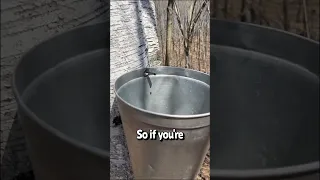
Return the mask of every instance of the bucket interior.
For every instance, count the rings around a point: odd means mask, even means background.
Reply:
[[[212,97],[215,101],[211,104],[214,117],[211,123],[211,143],[212,148],[211,169],[233,170],[263,169],[287,167],[315,162],[319,160],[319,80],[318,76],[301,67],[291,63],[285,60],[259,53],[236,48],[211,45],[211,51],[216,55],[215,64],[216,69],[212,76],[214,76]]]
[[[273,176],[277,173],[286,176],[295,173],[302,173],[319,171],[319,43],[299,37],[280,31],[248,24],[217,20],[211,20],[211,35],[210,55],[212,69],[211,74],[212,94],[211,113],[214,117],[210,123],[211,127],[210,137],[212,150],[211,155],[211,173],[213,178],[223,174],[226,178],[232,174],[236,177],[246,177],[259,175],[258,170],[270,170],[263,175]],[[252,174],[245,170],[251,170]]]
[[[97,50],[88,52],[68,59],[43,73],[32,82],[23,93],[23,99],[26,103],[27,107],[42,121],[64,134],[87,145],[109,151],[109,141],[105,139],[109,137],[109,93],[109,75],[108,66],[109,52],[105,49],[99,49]]]
[[[158,113],[169,115],[194,115],[208,113],[210,112],[210,86],[202,81],[187,77],[180,76],[174,75],[158,74],[156,75],[151,75],[147,77],[139,77],[131,80],[122,85],[117,91],[119,97],[124,101],[132,106],[136,108],[142,109],[149,112]]]

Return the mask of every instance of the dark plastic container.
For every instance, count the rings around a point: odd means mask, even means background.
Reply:
[[[211,179],[281,179],[308,180],[319,179],[319,43],[309,39],[275,29],[242,23],[219,20],[211,20],[211,65],[214,69],[211,73],[212,98],[211,111],[212,116],[211,125]]]
[[[109,179],[110,173],[109,138],[109,67],[108,63],[109,59],[109,29],[108,22],[77,28],[76,29],[59,35],[40,44],[28,52],[19,63],[14,73],[14,91],[18,105],[18,118],[21,123],[26,137],[28,149],[36,179],[41,180],[76,180],[99,179]]]

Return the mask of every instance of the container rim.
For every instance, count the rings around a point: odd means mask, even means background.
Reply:
[[[214,18],[210,18],[210,22],[215,21],[217,21],[235,24],[244,25],[252,27],[254,27],[262,29],[270,30],[275,32],[279,32],[283,33],[287,35],[293,36],[293,37],[302,39],[318,45],[320,44],[320,42],[304,36],[300,35],[287,31],[286,31],[272,27],[259,25],[260,24],[254,24],[246,22],[238,22],[230,20],[225,20]],[[210,46],[212,44],[215,44],[210,42]]]
[[[285,178],[293,176],[301,176],[307,174],[318,173],[320,169],[319,163],[319,159],[318,161],[310,161],[312,162],[302,164],[283,167],[275,168],[258,169],[238,170],[216,169],[210,169],[210,177],[215,178],[233,178],[237,179],[262,178],[275,178],[273,177],[281,178]],[[319,46],[319,42],[309,38],[289,32],[274,28],[243,22],[236,22],[229,20],[222,20],[214,18],[211,18],[210,21],[224,21],[224,22],[248,26],[283,33],[293,37],[302,39],[315,44]],[[213,42],[209,45],[214,44]]]
[[[55,35],[44,40],[39,43],[31,48],[26,52],[24,54],[19,60],[15,68],[14,67],[12,82],[12,87],[18,107],[28,116],[40,126],[48,131],[55,136],[79,149],[87,151],[93,154],[95,154],[103,158],[110,158],[110,152],[96,147],[90,146],[80,141],[75,139],[68,136],[64,133],[53,127],[44,121],[43,121],[30,109],[28,107],[24,102],[21,95],[18,90],[16,85],[17,77],[17,71],[21,65],[21,64],[28,55],[35,51],[41,46],[49,41],[54,39],[59,36],[62,35],[70,34],[80,29],[83,29],[90,28],[97,25],[102,24],[108,23],[110,21],[106,20],[108,21],[101,21],[94,23],[77,27],[67,30],[63,32],[56,33]]]
[[[160,113],[155,112],[146,110],[138,107],[136,107],[121,98],[118,93],[116,88],[116,84],[117,84],[119,79],[127,74],[128,72],[122,75],[120,76],[119,76],[115,82],[114,87],[114,91],[116,95],[117,99],[121,100],[123,103],[132,108],[140,112],[150,115],[166,118],[177,119],[190,119],[201,118],[210,116],[210,111],[206,113],[197,114],[191,115],[174,115],[170,114]],[[175,69],[186,70],[201,74],[210,77],[210,75],[206,73],[203,73],[203,72],[191,69],[183,68],[179,67],[163,66],[158,66],[156,67],[150,67],[150,69],[163,69],[161,68]],[[140,71],[144,70],[147,67],[143,67],[132,71],[129,71],[129,72]],[[208,84],[209,86],[210,88],[210,84]],[[120,85],[119,89],[121,87]]]
[[[301,176],[307,174],[315,173],[319,172],[319,161],[313,161],[313,162],[302,164],[276,168],[259,169],[239,170],[234,170],[214,169],[210,169],[210,177],[215,178],[245,178],[276,178],[274,177],[281,178],[287,178],[293,176]]]

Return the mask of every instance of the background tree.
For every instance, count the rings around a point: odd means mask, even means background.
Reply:
[[[167,21],[166,42],[166,54],[164,66],[169,66],[170,61],[172,60],[173,46],[173,27],[174,29],[173,23],[174,19],[173,14],[173,10],[175,2],[175,0],[168,0],[167,13]]]
[[[186,61],[185,65],[186,69],[191,67],[190,60],[190,49],[195,31],[195,28],[200,17],[201,17],[202,13],[206,8],[208,4],[209,0],[204,0],[200,1],[198,0],[194,0],[194,3],[190,6],[190,10],[189,10],[187,19],[186,24],[183,24],[181,18],[180,12],[175,1],[173,1],[174,5],[174,10],[176,15],[178,26],[182,36],[184,48],[185,57],[185,61]],[[198,9],[196,8],[198,4],[199,2],[200,6]]]

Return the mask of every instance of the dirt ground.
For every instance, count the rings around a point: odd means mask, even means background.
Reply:
[[[200,172],[197,178],[197,180],[209,180],[210,178],[210,150],[209,150],[205,158],[201,169],[200,168]]]

